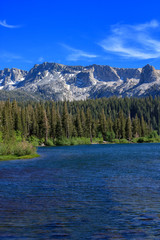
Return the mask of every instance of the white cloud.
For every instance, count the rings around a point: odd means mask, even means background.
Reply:
[[[23,59],[21,56],[16,54],[7,52],[4,52],[0,54],[0,58],[4,60],[10,61],[15,60],[19,60]]]
[[[23,57],[17,54],[5,51],[1,52],[0,53],[0,59],[1,59],[5,62],[22,61],[20,62],[29,63],[33,63],[33,61],[26,59]]]
[[[2,20],[4,21],[0,21],[0,26],[2,26],[8,28],[18,28],[22,26],[18,25],[10,25],[6,23],[6,20]]]
[[[110,52],[123,57],[139,59],[144,59],[159,58],[160,56],[160,39],[155,39],[153,35],[155,30],[160,30],[159,28],[160,24],[156,20],[152,20],[152,21],[147,23],[136,25],[131,25],[119,24],[112,26],[111,34],[105,39],[100,42],[99,44],[105,51]]]
[[[43,62],[44,60],[44,58],[43,57],[39,57],[38,60],[38,62]]]
[[[99,56],[97,55],[88,53],[82,50],[76,49],[69,46],[65,44],[60,44],[70,52],[68,56],[67,55],[67,60],[72,61],[77,61],[83,58],[89,58],[89,59],[93,58],[97,58]]]
[[[155,20],[153,20],[151,21],[143,24],[139,24],[132,27],[134,28],[138,31],[146,30],[147,29],[151,28],[155,28],[159,27],[159,22]]]

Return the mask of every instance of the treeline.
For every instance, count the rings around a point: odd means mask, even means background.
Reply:
[[[105,98],[92,100],[68,102],[70,101],[60,102],[49,101],[41,102],[29,102],[19,103],[14,100],[13,102],[9,101],[0,101],[0,131],[2,140],[6,141],[12,138],[15,133],[20,134],[22,138],[27,139],[34,137],[42,140],[46,145],[48,141],[56,142],[63,138],[69,139],[75,137],[84,138],[89,138],[92,143],[92,138],[103,138],[104,141],[111,141],[114,139],[126,139],[130,141],[134,138],[148,136],[154,129],[160,134],[160,97],[155,97],[154,99],[150,97],[138,99],[139,98],[121,98],[114,97],[110,98]]]

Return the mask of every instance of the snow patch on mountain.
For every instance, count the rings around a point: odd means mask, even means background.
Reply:
[[[145,67],[136,69],[132,68],[115,68],[105,65],[96,65],[96,64],[85,67],[81,66],[70,66],[54,63],[49,63],[45,62],[45,63],[34,66],[29,72],[14,68],[10,69],[7,68],[0,71],[0,89],[11,91],[16,89],[31,93],[35,93],[41,95],[44,99],[65,100],[83,100],[89,98],[109,97],[115,95],[119,97],[132,96],[137,96],[156,95],[160,93],[160,70],[156,70],[153,66],[147,65]]]

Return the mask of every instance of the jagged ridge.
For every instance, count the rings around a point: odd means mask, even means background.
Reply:
[[[79,100],[89,98],[109,97],[115,95],[119,97],[132,96],[140,97],[150,95],[159,95],[160,91],[160,70],[155,70],[155,68],[149,64],[142,68],[115,68],[105,65],[98,65],[94,64],[86,67],[80,66],[70,66],[54,63],[46,62],[42,64],[36,64],[29,72],[14,68],[10,69],[6,68],[0,71],[0,90],[12,91],[15,90],[29,92],[27,93],[38,95],[45,99],[64,100]]]

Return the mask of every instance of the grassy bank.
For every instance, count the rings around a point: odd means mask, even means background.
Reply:
[[[91,141],[90,138],[81,137],[76,137],[68,138],[64,137],[60,139],[56,139],[53,141],[52,139],[48,139],[46,143],[44,143],[44,139],[39,139],[33,136],[29,139],[31,144],[35,146],[66,146],[79,145],[98,144],[117,144],[136,143],[160,143],[160,136],[156,135],[158,136],[153,137],[153,136],[144,137],[140,137],[134,138],[130,140],[124,139],[113,139],[106,141],[104,141],[102,137],[97,138],[93,138],[91,143]]]
[[[34,158],[39,156],[36,152],[36,147],[34,147],[31,143],[24,141],[20,142],[16,142],[10,141],[11,142],[1,143],[0,146],[0,161],[4,160],[21,159],[27,159]]]
[[[2,156],[1,154],[0,159],[0,161],[14,160],[19,159],[30,159],[35,158],[41,156],[37,154],[33,154],[31,155],[18,156],[14,155],[4,155]]]

